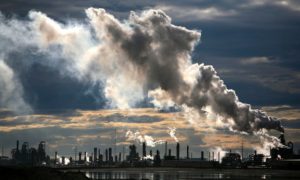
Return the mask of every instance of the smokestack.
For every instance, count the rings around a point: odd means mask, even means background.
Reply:
[[[16,143],[17,153],[19,150],[19,140],[18,139]]]
[[[101,152],[99,147],[98,152],[98,162],[99,162],[103,161],[101,159]]]
[[[187,145],[187,159],[189,159],[189,145]]]
[[[212,161],[214,161],[214,152],[212,152]]]
[[[105,153],[105,161],[108,162],[108,150],[106,148]]]
[[[97,160],[97,147],[94,147],[94,161],[96,164]]]
[[[177,142],[176,149],[176,155],[178,161],[180,157],[180,146],[179,142]]]
[[[208,160],[210,161],[211,160],[210,157],[210,150],[208,153]]]
[[[124,162],[125,158],[125,149],[124,145],[122,149],[123,151],[123,156],[122,154],[123,158],[122,156]]]
[[[152,151],[151,149],[150,152],[150,156],[153,156]]]
[[[167,140],[165,143],[165,156],[167,156]]]
[[[242,140],[241,149],[241,160],[243,160],[244,150],[243,142]]]
[[[144,141],[142,145],[143,151],[142,149],[143,153],[143,157],[146,157],[146,143]]]
[[[205,152],[201,151],[201,160],[204,160],[204,153]]]
[[[169,149],[169,156],[171,156],[171,149]]]
[[[113,162],[112,149],[113,148],[109,148],[109,161],[112,162]]]
[[[82,161],[82,152],[79,152],[79,161]]]
[[[55,165],[57,162],[57,152],[55,150]]]
[[[66,157],[62,156],[62,164],[65,165],[65,158]]]
[[[87,152],[84,152],[84,160],[86,163],[87,159]]]
[[[220,152],[218,152],[218,162],[220,162]]]
[[[122,154],[123,153],[119,152],[119,162],[123,161],[120,159],[122,158]]]
[[[255,157],[257,155],[257,151],[255,149],[254,153]]]

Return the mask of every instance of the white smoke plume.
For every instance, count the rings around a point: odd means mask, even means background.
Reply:
[[[22,113],[26,113],[31,112],[31,107],[24,101],[23,96],[23,89],[20,83],[16,77],[15,76],[13,71],[4,61],[0,59],[0,107],[4,105],[6,109],[7,108],[16,112]]]
[[[211,153],[211,154],[211,160],[215,160],[221,162],[223,157],[226,155],[227,151],[223,150],[222,148],[217,146],[218,147],[216,147],[209,149],[209,153]],[[213,158],[212,156],[213,154],[214,156]]]
[[[59,66],[65,73],[83,81],[100,82],[104,84],[104,93],[111,106],[121,108],[130,108],[148,96],[156,107],[174,106],[183,107],[192,111],[196,111],[201,118],[190,121],[196,124],[207,117],[214,116],[226,127],[234,131],[252,134],[262,129],[283,131],[280,121],[269,116],[260,110],[252,109],[250,105],[240,102],[234,90],[228,89],[212,66],[196,63],[192,64],[191,54],[195,46],[199,41],[201,34],[198,30],[191,30],[172,24],[171,18],[162,11],[150,9],[138,14],[131,12],[129,18],[121,22],[103,9],[88,8],[86,12],[89,24],[83,24],[71,22],[64,24],[59,23],[40,12],[30,11],[28,21],[6,20],[1,19],[0,37],[8,38],[11,43],[16,46],[20,41],[29,40],[17,46],[34,46],[39,52],[55,57],[61,57],[65,58],[64,67]],[[151,147],[155,141],[147,136],[136,135],[132,133],[128,133],[141,141],[149,141]],[[3,34],[2,29],[6,30]]]
[[[145,160],[154,160],[154,156],[148,155],[147,155],[142,158]]]
[[[175,134],[176,132],[176,128],[175,127],[171,128],[173,127],[169,127],[169,135],[177,142],[179,142],[178,139]]]
[[[126,137],[128,141],[134,141],[141,144],[141,143],[145,142],[146,144],[146,146],[154,147],[159,144],[162,144],[166,141],[160,140],[156,140],[151,136],[147,135],[143,135],[138,131],[133,132],[129,130],[126,133]]]

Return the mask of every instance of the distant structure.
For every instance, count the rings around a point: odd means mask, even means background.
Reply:
[[[146,142],[143,142],[142,146],[143,156],[144,157],[146,157]]]
[[[105,161],[108,162],[108,151],[109,150],[105,149]]]
[[[109,148],[108,153],[109,151],[109,162],[112,163],[113,162],[112,149],[113,148]]]
[[[257,154],[257,152],[255,149],[254,154],[249,155],[249,157],[245,162],[244,160],[244,165],[247,166],[260,166],[264,165],[263,159],[264,161],[265,155],[263,154]]]
[[[95,165],[97,162],[97,147],[94,147],[94,152],[93,156],[94,154],[94,160],[93,158]]]
[[[133,144],[134,145],[130,145],[129,148],[130,151],[128,156],[127,157],[127,161],[131,162],[129,163],[134,163],[139,161],[140,158],[139,155],[136,150],[136,146]]]
[[[189,145],[187,145],[187,151],[186,149],[187,154],[186,158],[187,157],[188,160],[189,158]]]
[[[284,146],[270,149],[271,158],[266,159],[264,154],[257,154],[256,151],[248,157],[241,158],[241,155],[230,150],[220,161],[220,152],[216,151],[200,151],[200,157],[193,157],[188,144],[186,147],[186,156],[180,157],[180,142],[175,143],[175,148],[172,149],[173,145],[171,145],[168,150],[167,142],[165,142],[165,155],[161,158],[159,150],[156,150],[155,156],[150,148],[149,153],[150,156],[147,156],[146,142],[142,142],[142,156],[140,157],[135,144],[129,145],[129,152],[125,159],[125,149],[123,145],[123,160],[122,157],[122,152],[117,153],[114,155],[111,147],[107,147],[101,155],[100,147],[94,147],[91,151],[77,152],[77,146],[75,153],[75,160],[71,156],[59,156],[57,151],[56,151],[52,160],[46,154],[46,145],[45,141],[41,141],[38,145],[37,149],[30,147],[28,142],[24,142],[20,148],[19,141],[16,142],[16,148],[11,150],[12,159],[7,158],[9,157],[0,156],[0,166],[7,165],[44,166],[52,166],[56,167],[69,166],[70,168],[89,167],[95,168],[100,167],[148,167],[157,166],[175,168],[181,167],[184,168],[241,168],[253,168],[292,169],[300,169],[300,156],[293,153],[293,143],[291,142],[286,143],[283,133],[279,138],[281,142]],[[241,154],[243,154],[244,148],[242,142]],[[79,156],[79,161],[76,160],[77,155]]]
[[[293,150],[293,144],[290,140],[286,145],[286,141],[283,132],[279,137],[281,144],[287,146],[285,147],[272,148],[270,151],[271,159],[288,159],[293,158],[294,155]]]
[[[179,160],[180,158],[180,146],[179,142],[177,142],[176,147],[176,159]]]
[[[45,141],[41,141],[39,144],[37,149],[28,147],[30,146],[28,142],[24,142],[22,145],[21,149],[19,149],[19,141],[17,140],[15,149],[12,149],[11,153],[13,161],[15,161],[16,164],[21,164],[40,165],[44,165],[49,164],[50,160],[50,156],[46,156],[45,148],[46,150],[46,145]]]
[[[240,154],[236,153],[228,152],[230,153],[226,153],[225,155],[222,159],[222,166],[228,167],[239,168],[237,167],[242,167],[241,157]]]
[[[155,156],[154,155],[154,160],[153,165],[156,166],[161,166],[161,162],[160,153],[158,149]]]

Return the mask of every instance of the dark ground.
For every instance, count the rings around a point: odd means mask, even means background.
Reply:
[[[84,173],[76,172],[62,172],[54,169],[43,167],[0,167],[0,179],[3,180],[86,180],[88,179],[85,175]]]

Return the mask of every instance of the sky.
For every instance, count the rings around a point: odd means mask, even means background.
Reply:
[[[46,140],[49,153],[53,155],[55,150],[64,155],[70,155],[76,145],[80,150],[91,152],[94,146],[105,148],[113,144],[112,137],[116,127],[118,134],[118,147],[134,142],[125,136],[127,131],[138,132],[143,136],[150,135],[157,141],[162,140],[168,140],[173,146],[176,140],[169,135],[170,128],[176,128],[176,135],[182,144],[190,144],[193,154],[198,155],[199,149],[212,150],[218,147],[225,149],[239,149],[242,140],[251,151],[258,138],[252,135],[249,142],[248,136],[221,128],[213,122],[208,121],[196,125],[187,120],[183,112],[162,112],[153,107],[153,103],[147,98],[141,99],[128,107],[118,110],[118,102],[114,103],[107,97],[107,89],[100,77],[108,74],[94,73],[88,75],[98,77],[81,77],[81,71],[75,71],[65,59],[74,57],[57,55],[57,47],[51,47],[45,52],[31,47],[31,35],[26,35],[30,12],[41,12],[54,21],[70,27],[77,26],[84,28],[83,32],[91,26],[85,10],[90,7],[103,8],[121,22],[126,24],[131,11],[138,13],[152,9],[160,9],[171,18],[173,24],[201,34],[200,40],[195,43],[193,48],[189,48],[192,63],[202,63],[213,66],[219,76],[229,89],[234,89],[240,101],[251,104],[255,108],[261,109],[270,115],[280,119],[285,129],[287,141],[293,141],[296,148],[300,147],[299,135],[300,131],[300,111],[299,107],[300,91],[300,68],[299,57],[300,41],[298,33],[300,29],[300,3],[295,0],[274,0],[210,1],[206,0],[168,1],[123,1],[81,0],[41,1],[1,0],[0,7],[1,14],[0,35],[0,68],[2,76],[6,75],[6,79],[0,77],[0,142],[4,147],[6,156],[15,145],[15,140],[29,141],[32,146],[36,146],[40,140]],[[126,95],[130,94],[134,98],[139,97],[140,89],[132,90],[136,83],[129,87],[121,87]],[[83,34],[86,39],[79,39],[83,49],[91,44],[95,43],[89,34]],[[105,71],[96,65],[88,71]],[[39,17],[39,13],[30,13],[34,18]],[[55,40],[63,47],[65,41]],[[155,86],[155,83],[148,83],[149,87]],[[97,28],[91,36],[96,36]],[[156,146],[162,150],[162,145]],[[80,27],[78,32],[82,34]],[[76,64],[76,60],[71,63]]]

